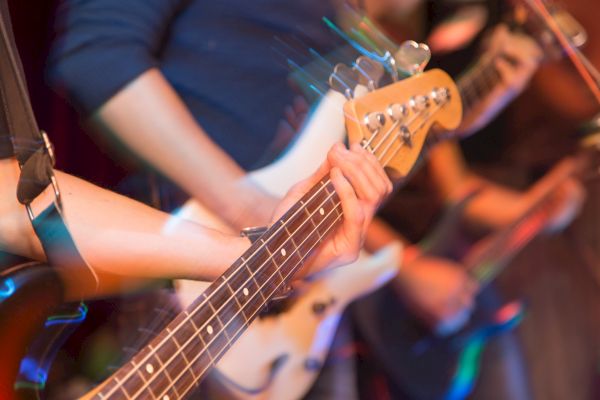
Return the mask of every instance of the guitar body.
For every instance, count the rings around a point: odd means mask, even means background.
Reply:
[[[316,279],[306,283],[296,291],[298,295],[284,312],[257,319],[220,361],[216,372],[212,374],[229,393],[227,397],[246,399],[297,399],[307,392],[316,378],[324,362],[343,310],[353,300],[378,288],[394,276],[401,260],[399,245],[393,245],[372,256],[363,255],[353,264],[330,271]],[[345,138],[344,120],[342,110],[345,99],[339,93],[329,92],[324,98],[293,147],[279,160],[263,169],[252,172],[249,177],[263,189],[276,196],[284,196],[291,184],[307,177],[325,157],[330,147]],[[219,229],[231,230],[196,201],[189,201],[177,216],[198,221]],[[179,281],[175,284],[184,307],[207,287],[207,283],[191,281]]]
[[[22,388],[16,393],[15,389],[22,362],[34,338],[42,328],[48,316],[63,303],[63,288],[60,280],[54,269],[46,265],[35,262],[22,264],[4,271],[0,275],[0,354],[2,354],[2,365],[0,369],[0,398],[8,399],[36,398],[35,392]]]
[[[401,392],[401,398],[425,400],[453,400],[464,399],[471,393],[479,372],[482,352],[490,339],[515,327],[522,318],[522,309],[519,303],[512,303],[498,307],[500,303],[493,292],[483,291],[477,299],[477,306],[468,324],[457,333],[447,336],[439,336],[435,334],[409,312],[392,288],[387,287],[368,296],[353,306],[361,339],[368,343],[375,369],[381,371],[390,379],[392,390]],[[368,365],[365,369],[366,375],[370,373]]]

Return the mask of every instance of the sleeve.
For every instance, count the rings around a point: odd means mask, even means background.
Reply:
[[[50,53],[47,70],[48,81],[57,91],[62,92],[73,105],[87,115],[92,113],[130,82],[149,69],[158,65],[158,58],[161,47],[169,33],[169,27],[172,21],[185,6],[185,0],[64,0],[57,13],[57,24],[56,39]]]

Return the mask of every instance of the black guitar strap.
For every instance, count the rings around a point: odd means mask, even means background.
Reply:
[[[62,274],[67,279],[77,280],[77,285],[70,287],[81,287],[82,291],[95,289],[97,285],[97,277],[80,254],[70,234],[62,215],[61,194],[53,172],[54,158],[53,149],[47,135],[39,130],[30,102],[23,71],[14,40],[8,7],[6,0],[0,0],[0,160],[15,156],[21,169],[21,173],[16,192],[18,201],[26,207],[34,229],[40,240],[50,264],[58,268],[73,268],[73,273]],[[32,210],[32,202],[45,191],[52,189],[53,202],[36,216]],[[82,282],[82,269],[85,269],[84,277]]]

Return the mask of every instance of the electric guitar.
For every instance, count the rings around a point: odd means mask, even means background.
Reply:
[[[369,323],[360,323],[359,329],[367,341],[377,343],[394,343],[390,346],[373,348],[374,357],[392,381],[398,383],[409,398],[458,400],[466,398],[473,389],[478,372],[481,356],[486,344],[491,338],[515,327],[523,318],[524,306],[516,300],[499,307],[487,305],[477,307],[469,322],[459,331],[442,333],[431,329],[413,316],[396,296],[387,293],[367,299],[368,304],[359,312],[364,313],[383,307],[394,310],[397,317],[390,319],[388,314],[381,311],[369,319]],[[532,190],[531,205],[512,223],[474,246],[461,258],[461,262],[483,291],[532,240],[551,225],[568,223],[572,220],[575,210],[568,207],[561,210],[563,214],[557,215],[556,189],[568,178],[584,180],[587,174],[596,175],[600,152],[600,133],[596,133],[582,140],[582,150],[575,155],[567,157],[554,167]],[[457,219],[466,202],[461,201],[441,222],[426,251],[431,254],[445,254],[457,237]]]
[[[82,398],[89,399],[133,399],[142,398],[175,399],[187,397],[230,348],[234,350],[237,340],[272,298],[285,291],[295,273],[328,233],[340,223],[342,214],[338,199],[329,178],[325,177],[253,243],[249,249],[219,278],[203,292],[141,351],[97,388]],[[448,75],[438,69],[380,88],[357,99],[347,101],[344,106],[345,119],[351,142],[359,142],[397,176],[405,176],[416,160],[425,141],[427,133],[434,124],[445,129],[455,129],[461,120],[461,102],[455,85]],[[412,98],[417,96],[423,101],[401,114],[394,113],[395,105],[410,104]]]

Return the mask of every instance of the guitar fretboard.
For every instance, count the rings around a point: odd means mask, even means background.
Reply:
[[[551,214],[551,206],[547,197],[543,201],[533,207],[513,224],[492,237],[491,241],[487,245],[477,257],[465,265],[465,267],[479,284],[482,289],[496,278],[510,261],[513,258],[531,242],[545,227]]]
[[[464,114],[467,114],[475,104],[487,96],[498,84],[502,79],[494,64],[495,58],[488,57],[480,60],[466,73],[457,81],[457,85],[462,98]]]
[[[342,213],[338,197],[328,176],[317,184],[259,239],[216,281],[195,301],[181,313],[147,346],[114,374],[102,387],[94,399],[127,399],[150,398],[165,400],[182,398],[197,386],[211,366],[215,365],[225,352],[265,306],[270,298],[284,290],[294,275],[318,245],[341,220]]]
[[[562,166],[563,168],[558,170],[558,174],[553,171],[549,173],[553,175],[550,185],[542,186],[541,190],[535,194],[535,199],[529,207],[512,223],[492,236],[485,246],[474,257],[470,257],[465,263],[466,268],[479,283],[481,288],[485,286],[498,276],[513,257],[535,238],[547,225],[554,211],[555,203],[554,196],[560,185],[568,178],[578,178],[592,165],[587,153],[588,149],[584,148],[570,159],[570,163]]]

